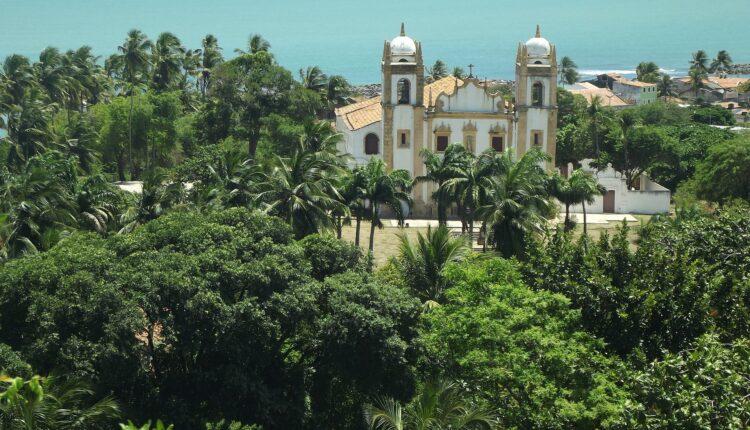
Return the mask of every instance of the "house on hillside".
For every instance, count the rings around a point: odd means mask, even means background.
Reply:
[[[584,97],[589,105],[595,97],[599,98],[603,106],[619,109],[625,108],[632,105],[621,98],[608,88],[600,88],[588,82],[582,82],[567,86],[564,88],[571,93],[580,95]]]
[[[622,78],[613,82],[612,91],[626,101],[638,105],[650,104],[657,100],[657,88],[656,84],[643,82]]]
[[[669,212],[671,196],[670,190],[653,181],[644,173],[640,177],[637,186],[633,188],[629,188],[623,175],[613,169],[611,165],[602,170],[598,170],[590,165],[592,160],[583,160],[582,169],[592,174],[607,191],[604,195],[595,197],[594,203],[585,207],[589,213],[619,213],[656,214]],[[581,212],[582,208],[578,206],[572,206],[571,212]],[[572,171],[572,165],[568,165],[568,170]]]
[[[710,76],[702,80],[703,87],[697,92],[697,98],[700,98],[709,103],[720,102],[725,102],[748,103],[750,96],[750,91],[742,91],[742,85],[750,80],[747,78]],[[696,93],[692,87],[690,77],[682,77],[674,80],[677,94],[680,98],[692,101],[696,99]]]

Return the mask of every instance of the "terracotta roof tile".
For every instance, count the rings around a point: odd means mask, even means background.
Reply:
[[[587,101],[590,104],[595,95],[599,97],[603,106],[613,107],[628,106],[631,105],[626,102],[607,88],[600,88],[589,88],[577,90],[573,89],[569,90],[570,93],[582,95]]]
[[[348,129],[354,131],[362,128],[382,120],[381,96],[377,96],[369,99],[335,109],[335,113],[337,117],[342,117]],[[424,86],[423,103],[426,108],[433,107],[439,94],[452,94],[457,86],[462,85],[463,81],[452,76],[448,76]]]

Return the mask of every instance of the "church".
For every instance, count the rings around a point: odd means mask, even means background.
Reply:
[[[424,147],[437,152],[444,151],[449,144],[459,142],[476,155],[490,149],[500,152],[510,152],[518,158],[532,148],[538,148],[550,155],[549,169],[554,168],[556,127],[557,123],[557,67],[555,46],[542,37],[538,26],[535,36],[518,45],[515,72],[515,101],[505,99],[498,93],[491,92],[484,83],[473,77],[461,79],[451,76],[426,84],[421,43],[407,36],[402,23],[400,35],[384,43],[381,63],[382,79],[382,95],[336,109],[336,128],[343,136],[339,150],[352,155],[355,164],[366,164],[371,157],[381,157],[389,168],[406,170],[414,177],[426,174],[420,153]],[[431,197],[434,184],[419,184],[414,190],[412,216],[432,218],[436,215]]]

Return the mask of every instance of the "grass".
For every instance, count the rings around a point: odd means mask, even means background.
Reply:
[[[376,266],[383,266],[390,258],[398,255],[400,242],[399,235],[404,234],[411,240],[415,239],[418,233],[426,234],[427,229],[411,227],[407,228],[385,227],[375,231],[374,250],[374,261]],[[588,234],[597,241],[603,232],[608,231],[611,235],[620,226],[621,222],[610,222],[606,224],[588,224]],[[627,223],[631,228],[629,232],[629,237],[632,247],[635,248],[641,223],[645,224],[651,219],[651,215],[632,215],[639,221]],[[369,243],[370,222],[362,221],[360,236],[360,246],[366,251]],[[342,239],[351,242],[355,242],[355,229],[353,224],[352,226],[345,226],[342,232]],[[577,237],[583,234],[582,224],[579,223],[575,228],[574,233]]]

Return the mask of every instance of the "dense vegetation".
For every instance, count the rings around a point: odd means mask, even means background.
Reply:
[[[311,429],[482,429],[486,428],[565,429],[747,428],[750,424],[750,280],[750,140],[710,126],[720,115],[707,107],[681,108],[663,102],[617,112],[561,91],[557,163],[578,166],[585,157],[623,172],[632,186],[644,172],[681,195],[675,217],[656,217],[638,231],[637,247],[630,242],[627,227],[594,241],[573,231],[573,221],[550,230],[557,200],[565,207],[589,203],[601,190],[591,176],[578,168],[567,175],[549,175],[542,166],[547,156],[533,150],[520,159],[492,152],[475,155],[455,143],[442,154],[422,152],[427,173],[417,179],[378,160],[350,169],[329,121],[333,109],[347,102],[351,92],[343,77],[326,77],[316,66],[300,71],[298,80],[275,62],[268,43],[256,34],[236,57],[225,61],[216,39],[207,35],[200,50],[185,49],[174,35],[163,33],[154,42],[135,30],[102,66],[86,47],[63,54],[49,47],[35,63],[18,55],[6,58],[0,80],[1,155],[0,182],[0,372],[0,429],[204,429],[208,430]],[[432,183],[440,227],[401,242],[400,254],[382,267],[373,267],[374,234],[388,212],[402,221],[408,214],[412,186]],[[143,180],[142,193],[126,193],[111,185],[114,180]],[[446,226],[450,208],[456,208],[464,235],[453,235]],[[354,245],[339,239],[347,222],[357,230]],[[575,64],[570,60],[561,80],[575,80]],[[362,221],[370,221],[369,237],[360,239]],[[431,69],[433,78],[447,73],[443,63]],[[648,77],[654,68],[645,64],[638,72]],[[485,253],[470,250],[478,238]]]

